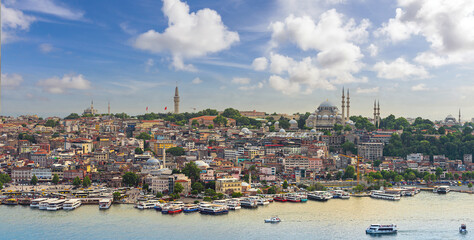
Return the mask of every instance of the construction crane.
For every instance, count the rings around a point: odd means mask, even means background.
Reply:
[[[355,158],[357,159],[356,167],[357,179],[357,183],[359,186],[360,182],[360,162],[359,160],[363,158],[358,155]],[[345,154],[338,154],[340,155],[351,159],[354,158],[353,156],[343,155]]]

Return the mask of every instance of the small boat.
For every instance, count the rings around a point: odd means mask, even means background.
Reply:
[[[65,202],[64,201],[63,208],[65,210],[73,210],[79,207],[82,203],[80,199],[70,199]]]
[[[446,194],[450,192],[450,187],[448,186],[439,186],[437,189],[437,193],[442,194]]]
[[[31,199],[29,198],[20,198],[22,199],[18,199],[18,204],[20,205],[24,205],[29,206],[31,203]]]
[[[3,201],[3,204],[6,205],[18,205],[18,200],[13,198],[9,198],[11,199],[7,199]]]
[[[188,213],[193,212],[197,212],[199,209],[198,205],[194,204],[186,204],[183,208],[183,212]]]
[[[301,202],[301,198],[297,195],[291,195],[287,197],[287,201],[292,202]]]
[[[372,224],[369,228],[366,229],[366,234],[396,234],[397,232],[397,226],[393,224],[387,225],[376,224]]]
[[[109,209],[112,204],[112,199],[110,198],[102,198],[104,199],[100,199],[99,204],[99,209],[104,209],[102,210]]]
[[[308,200],[308,198],[306,194],[297,195],[300,197],[300,202],[307,202]]]
[[[333,198],[344,199],[349,199],[350,197],[350,195],[346,192],[342,190],[335,190],[331,193],[333,194]]]
[[[260,205],[268,205],[269,203],[269,201],[265,198],[261,198],[257,199],[257,204]]]
[[[256,200],[250,198],[246,198],[242,200],[241,201],[240,203],[242,208],[256,208],[258,207],[257,202]]]
[[[281,219],[280,218],[275,216],[276,217],[273,217],[269,219],[265,219],[264,222],[267,223],[277,223],[281,222]]]
[[[200,211],[201,214],[218,215],[226,214],[228,213],[228,209],[226,205],[208,204],[201,206]]]
[[[461,224],[460,228],[459,226],[459,231],[460,233],[464,234],[468,232],[467,229],[466,224]]]
[[[162,214],[172,214],[181,213],[183,210],[181,206],[175,205],[168,205],[164,207],[163,207],[161,211]]]
[[[137,208],[141,210],[148,209],[152,209],[160,202],[157,200],[149,200],[145,202],[141,202],[136,205],[136,209]]]
[[[241,209],[241,206],[240,201],[236,200],[230,200],[232,201],[228,201],[227,204],[229,210],[236,210]]]
[[[321,202],[327,201],[332,198],[332,195],[330,193],[323,191],[313,191],[315,192],[308,193],[308,199],[314,200],[317,201],[323,201]]]
[[[155,210],[157,211],[161,211],[165,204],[161,203],[157,203],[154,207]]]
[[[276,196],[274,199],[274,201],[281,202],[286,202],[287,200],[285,197],[281,196]]]

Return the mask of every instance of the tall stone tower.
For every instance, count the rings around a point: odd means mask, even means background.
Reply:
[[[343,124],[344,126],[346,122],[345,115],[345,99],[344,92],[344,88],[343,86],[342,93],[342,118]]]
[[[377,125],[378,122],[377,117],[377,109],[376,100],[374,100],[374,114],[373,112],[374,117],[373,120],[374,118],[374,123],[375,127],[379,127]]]
[[[379,128],[381,123],[380,110],[380,104],[378,100],[377,105],[377,122]]]
[[[346,121],[348,121],[350,117],[350,103],[349,88],[347,91],[347,110]]]
[[[179,113],[179,104],[180,100],[178,91],[178,87],[177,85],[175,89],[174,104],[174,113],[177,114]]]

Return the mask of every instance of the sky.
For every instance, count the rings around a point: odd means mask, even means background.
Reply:
[[[474,117],[474,64],[474,1],[430,0],[232,0],[225,1],[197,0],[182,1],[178,0],[95,0],[3,0],[1,8],[1,80],[2,87],[1,114],[15,116],[25,114],[37,114],[41,116],[65,116],[72,112],[81,113],[94,101],[94,108],[106,114],[108,101],[112,112],[125,112],[134,115],[150,112],[164,112],[173,110],[174,87],[179,86],[181,112],[191,112],[209,108],[221,110],[230,107],[239,109],[281,113],[314,112],[321,102],[328,100],[340,107],[342,88],[350,91],[351,115],[373,116],[373,100],[379,101],[382,118],[390,114],[407,117],[422,117],[440,121],[449,114],[457,116],[460,108],[463,121]]]

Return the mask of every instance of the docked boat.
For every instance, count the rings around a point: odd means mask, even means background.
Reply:
[[[33,208],[39,208],[40,202],[42,202],[48,200],[48,198],[36,198],[38,199],[33,199],[30,204],[30,207]]]
[[[397,201],[401,199],[400,195],[389,194],[384,192],[383,190],[374,190],[373,192],[372,190],[370,197],[378,199],[388,200]]]
[[[53,199],[48,199],[44,201],[41,201],[39,204],[39,209],[42,210],[47,210],[47,208],[49,205],[49,203],[53,202],[59,199],[55,198],[51,198]]]
[[[287,199],[286,197],[287,201],[292,202],[301,202],[301,200],[300,196],[296,195],[291,195],[287,197]]]
[[[461,226],[459,228],[459,232],[463,234],[467,233],[467,229],[466,224],[461,224]]]
[[[2,204],[7,205],[18,205],[18,200],[13,198],[9,198],[9,199],[4,200]]]
[[[285,197],[280,195],[281,196],[278,196],[274,197],[274,201],[281,202],[286,202],[287,200]]]
[[[157,211],[161,211],[162,209],[165,205],[164,203],[157,203],[156,205],[155,203],[154,209]]]
[[[393,224],[387,225],[376,224],[372,224],[369,228],[366,229],[366,234],[396,234],[397,232],[397,226]]]
[[[229,210],[236,210],[241,209],[241,206],[240,201],[236,200],[230,200],[232,201],[228,201],[227,204]]]
[[[63,208],[65,210],[73,210],[79,207],[80,205],[81,207],[82,201],[79,199],[70,199],[65,202],[64,201]]]
[[[327,201],[332,198],[332,195],[330,193],[323,191],[313,191],[315,192],[308,193],[308,199],[314,200],[317,201],[323,201],[321,202]]]
[[[99,209],[103,210],[108,209],[111,207],[112,203],[112,199],[110,198],[103,198],[99,200]]]
[[[29,206],[31,203],[31,199],[29,198],[20,198],[22,199],[18,199],[18,204],[20,205],[24,205]]]
[[[177,205],[168,205],[164,207],[163,207],[161,211],[162,214],[174,214],[179,213],[183,211],[183,208]]]
[[[196,204],[186,204],[183,208],[183,212],[188,213],[192,212],[196,212],[199,211],[199,206]]]
[[[306,194],[300,194],[298,195],[300,199],[300,202],[307,202],[308,198]]]
[[[228,213],[228,209],[226,205],[208,204],[209,205],[205,205],[200,208],[200,213],[202,214],[217,215],[226,214]]]
[[[268,205],[270,202],[265,198],[261,198],[257,199],[257,205]]]
[[[136,205],[136,209],[137,208],[141,210],[148,209],[153,209],[159,201],[157,200],[148,200],[150,201],[142,202],[141,202]]]
[[[273,217],[269,219],[265,219],[264,222],[267,223],[277,223],[281,222],[281,219],[280,218],[275,216],[276,217]]]
[[[57,199],[57,200],[50,202],[47,207],[46,210],[51,211],[56,211],[62,209],[64,204],[67,201],[63,199]]]
[[[346,192],[342,190],[335,190],[331,193],[333,194],[333,198],[340,199],[349,199],[350,197],[350,195]]]
[[[450,192],[450,187],[448,186],[439,186],[437,189],[437,193],[442,194],[446,194]]]
[[[250,198],[246,198],[240,201],[240,203],[242,208],[256,208],[258,207],[257,202],[256,200]]]

